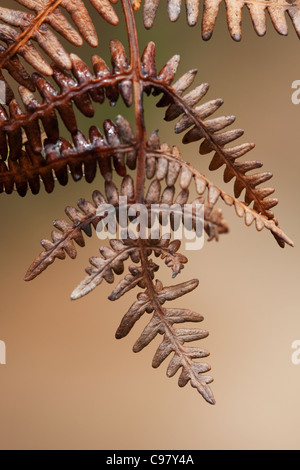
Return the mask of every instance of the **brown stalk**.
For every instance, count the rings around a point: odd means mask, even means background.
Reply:
[[[146,157],[144,148],[146,140],[146,132],[144,120],[143,101],[143,97],[144,85],[141,80],[142,73],[141,72],[141,66],[137,33],[133,11],[129,0],[122,0],[122,4],[127,27],[130,50],[130,61],[132,69],[132,73],[131,78],[133,82],[134,96],[134,105],[136,128],[136,132],[138,147],[138,155],[136,177],[136,196],[135,198],[136,202],[142,202],[144,198],[145,167]]]

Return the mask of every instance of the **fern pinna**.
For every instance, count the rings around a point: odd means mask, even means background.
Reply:
[[[238,216],[244,218],[246,225],[255,224],[257,230],[268,229],[281,247],[294,244],[280,228],[272,210],[278,202],[273,196],[274,188],[260,185],[271,179],[272,173],[258,171],[263,165],[257,160],[241,160],[255,145],[251,143],[233,144],[244,132],[240,129],[229,129],[236,117],[229,115],[213,117],[224,102],[220,99],[204,101],[209,86],[205,82],[192,88],[197,72],[194,68],[175,80],[180,58],[176,55],[170,59],[159,72],[156,67],[154,42],[149,42],[141,55],[133,11],[141,9],[141,0],[121,0],[128,34],[129,54],[127,58],[124,46],[116,39],[110,40],[111,69],[99,55],[92,56],[92,66],[88,65],[78,56],[67,52],[57,37],[57,32],[73,45],[81,46],[84,40],[94,47],[98,45],[97,33],[86,7],[89,2],[80,0],[15,0],[32,12],[0,8],[0,67],[7,71],[0,78],[6,85],[6,103],[0,106],[0,191],[9,194],[16,190],[23,197],[29,190],[38,195],[42,184],[48,194],[54,190],[55,182],[66,186],[70,174],[75,181],[84,178],[91,184],[100,172],[105,181],[105,194],[94,190],[91,203],[80,198],[77,208],[67,206],[66,211],[69,221],[55,220],[51,240],[41,241],[44,250],[32,264],[24,279],[33,280],[57,259],[76,258],[76,245],[85,246],[85,235],[90,237],[102,218],[98,211],[109,203],[120,213],[120,197],[126,197],[129,207],[140,202],[149,212],[153,204],[182,207],[190,200],[190,189],[196,190],[197,196],[191,203],[191,212],[185,216],[194,231],[199,217],[193,209],[198,202],[204,206],[204,229],[209,240],[217,240],[221,234],[228,232],[228,227],[217,204],[221,201],[234,208]],[[197,279],[165,287],[157,277],[159,257],[172,271],[173,278],[179,274],[188,260],[180,251],[180,241],[163,238],[128,238],[110,240],[109,246],[101,246],[100,256],[91,258],[86,279],[73,291],[72,300],[79,299],[94,289],[104,280],[110,284],[125,271],[124,261],[130,260],[128,272],[114,288],[109,299],[115,301],[135,287],[142,289],[122,320],[116,334],[117,339],[126,336],[141,316],[148,312],[150,320],[132,349],[137,352],[144,348],[159,334],[163,337],[153,359],[153,367],[157,367],[171,354],[167,376],[173,376],[180,370],[179,385],[183,386],[190,382],[208,402],[214,404],[215,400],[209,385],[213,380],[207,373],[211,366],[197,359],[205,358],[209,353],[199,347],[189,347],[187,343],[206,338],[207,331],[197,328],[180,328],[175,325],[187,322],[202,322],[203,316],[188,309],[165,306],[167,301],[172,301],[194,290],[198,284]],[[212,154],[209,169],[214,171],[224,166],[224,182],[234,181],[234,195],[229,195],[183,159],[180,148],[160,142],[157,132],[147,133],[144,120],[144,94],[159,96],[158,107],[165,108],[165,121],[176,121],[175,132],[183,134],[183,144],[201,140],[199,151],[201,155]],[[289,14],[299,35],[300,2],[270,1],[241,1],[225,0],[230,35],[238,41],[241,35],[241,13],[244,6],[248,6],[257,34],[265,34],[265,14],[267,10],[278,33],[287,34],[285,12]],[[87,137],[78,128],[74,106],[87,118],[93,118],[96,104],[102,104],[106,98],[114,106],[120,98],[134,111],[135,129],[119,114],[113,122],[107,118],[103,123],[103,130],[93,124]],[[211,36],[221,0],[205,0],[202,18],[202,37],[207,40]],[[117,0],[89,0],[103,19],[116,26],[119,20],[114,9]],[[144,0],[144,27],[152,27],[160,0]],[[191,26],[198,21],[200,10],[200,0],[186,0],[187,21]],[[182,0],[168,0],[168,11],[171,21],[178,19]],[[59,115],[70,134],[70,140],[60,136]],[[36,71],[30,74],[21,61],[29,63]],[[114,172],[123,179],[119,188],[114,181]],[[16,97],[14,82],[18,83],[19,104]],[[65,11],[71,16],[74,26],[66,18]],[[35,47],[35,41],[45,56]]]

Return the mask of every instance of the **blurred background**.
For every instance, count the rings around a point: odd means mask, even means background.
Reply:
[[[180,390],[176,378],[166,379],[166,363],[156,370],[151,367],[152,357],[159,343],[159,338],[139,354],[132,353],[132,347],[148,318],[141,319],[127,338],[117,342],[114,336],[121,318],[135,299],[137,291],[132,291],[119,301],[111,303],[107,298],[112,288],[104,283],[83,300],[71,303],[70,294],[84,276],[89,257],[96,256],[100,245],[96,236],[88,240],[84,249],[79,248],[77,260],[58,261],[32,283],[24,283],[23,278],[28,267],[41,249],[39,241],[50,236],[53,220],[64,217],[64,206],[75,205],[80,196],[91,200],[92,190],[104,187],[100,176],[90,185],[84,181],[63,187],[57,185],[53,194],[28,195],[23,199],[16,194],[0,196],[1,225],[0,340],[6,341],[7,365],[0,365],[0,449],[185,449],[299,449],[300,417],[300,366],[292,363],[292,342],[300,338],[299,254],[300,234],[298,181],[300,172],[300,107],[291,103],[292,81],[300,79],[299,41],[289,19],[289,37],[282,37],[276,33],[269,19],[267,34],[262,39],[255,35],[247,8],[243,12],[243,38],[239,44],[231,39],[226,25],[225,8],[221,7],[212,40],[202,41],[200,24],[190,29],[186,24],[184,7],[179,21],[173,24],[168,21],[165,5],[161,5],[153,30],[143,30],[141,12],[136,15],[140,37],[141,52],[149,40],[156,42],[158,70],[174,53],[182,56],[177,77],[194,67],[199,70],[195,83],[208,82],[211,87],[206,99],[223,97],[225,103],[219,113],[237,115],[235,126],[246,130],[241,142],[256,142],[256,147],[247,158],[262,160],[265,169],[274,172],[272,183],[280,202],[275,210],[281,226],[295,242],[295,248],[280,249],[268,231],[257,233],[254,227],[247,228],[232,209],[223,205],[224,215],[230,226],[230,234],[221,236],[219,243],[206,243],[202,252],[189,253],[189,263],[176,281],[181,282],[196,277],[200,280],[199,288],[175,303],[200,312],[206,318],[201,326],[211,334],[200,345],[211,352],[209,360],[215,381],[212,385],[217,404],[212,408],[189,385]],[[181,146],[184,158],[231,194],[233,185],[222,183],[222,169],[211,174],[208,169],[210,156],[199,156],[197,143],[183,147],[180,136],[174,136],[172,123],[163,122],[163,110],[157,109],[153,98],[145,98],[147,132],[159,128],[162,141]],[[123,21],[116,27],[109,26],[90,8],[101,41],[96,52],[86,45],[79,54],[91,65],[91,55],[95,52],[109,61],[109,39],[116,38],[127,44]],[[104,118],[114,119],[119,112],[132,120],[132,115],[120,101],[116,107],[98,106],[94,120],[78,118],[84,133],[93,123],[101,128]],[[168,285],[172,284],[171,274],[163,264],[158,277]],[[1,6],[21,8],[10,1],[1,0]],[[122,18],[119,4],[117,10]]]

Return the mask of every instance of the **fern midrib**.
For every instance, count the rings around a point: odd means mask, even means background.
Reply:
[[[101,270],[97,271],[91,275],[89,275],[89,283],[91,282],[100,275],[101,275],[101,271],[105,271],[108,269],[113,269],[112,265],[113,266],[118,259],[123,257],[124,253],[128,253],[129,256],[131,254],[129,253],[135,249],[135,247],[129,246],[125,246],[121,251],[117,251],[115,255],[115,256],[112,257],[108,259],[103,258],[103,260],[107,262],[106,263],[105,268],[101,268]]]
[[[5,181],[11,177],[17,175],[26,177],[28,179],[33,177],[36,175],[40,175],[42,179],[45,173],[45,177],[51,171],[57,171],[64,167],[73,163],[79,163],[78,160],[83,157],[89,155],[90,159],[81,164],[88,163],[92,158],[97,161],[102,157],[114,155],[116,153],[126,154],[128,152],[134,150],[135,146],[125,146],[121,145],[120,147],[104,147],[96,145],[89,149],[80,151],[75,146],[71,149],[64,150],[57,160],[48,161],[45,159],[42,166],[38,164],[34,164],[28,169],[20,166],[17,171],[9,168],[7,172],[0,174],[0,183]],[[91,155],[97,153],[99,155]]]
[[[172,326],[167,320],[163,309],[160,303],[154,287],[153,281],[149,273],[148,268],[148,263],[147,248],[144,243],[142,239],[139,239],[141,262],[142,267],[144,272],[147,293],[151,300],[156,313],[159,316],[160,320],[164,327],[164,331],[170,342],[172,343],[174,354],[176,354],[181,358],[180,362],[183,368],[188,369],[190,376],[192,375],[196,382],[202,387],[202,385],[197,376],[194,372],[193,367],[193,361],[186,355],[184,346],[179,342],[176,339],[175,329]]]
[[[135,199],[137,203],[143,203],[145,190],[144,186],[145,180],[146,154],[145,148],[146,136],[146,132],[144,118],[143,95],[144,87],[142,77],[141,65],[139,49],[139,44],[135,20],[132,6],[130,0],[122,0],[122,5],[127,29],[130,54],[130,59],[131,79],[133,83],[134,105],[136,128],[136,138],[138,147],[137,152],[137,165],[135,191]]]
[[[44,257],[41,257],[40,261],[34,265],[33,273],[31,272],[30,276],[25,276],[25,281],[32,280],[37,276],[36,271],[38,271],[40,266],[44,263],[46,259],[52,256],[58,250],[64,250],[64,244],[73,242],[77,232],[82,232],[84,226],[90,223],[92,223],[96,216],[94,214],[88,216],[85,220],[81,222],[77,225],[72,227],[68,232],[63,232],[63,238],[57,243],[56,243],[52,249],[42,252],[44,255]],[[30,273],[30,267],[28,271]]]
[[[88,92],[93,89],[109,87],[127,79],[131,74],[131,70],[100,79],[94,78],[89,82],[73,87],[61,94],[51,97],[51,101],[46,101],[43,103],[39,104],[33,112],[29,111],[22,113],[17,119],[14,117],[0,123],[0,130],[7,132],[12,132],[37,120],[47,116],[52,113],[55,109],[65,105],[79,96]]]

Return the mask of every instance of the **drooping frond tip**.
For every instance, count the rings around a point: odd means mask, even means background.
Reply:
[[[204,318],[199,314],[187,309],[180,309],[163,307],[166,301],[171,301],[195,289],[200,281],[196,279],[170,287],[164,287],[160,281],[148,282],[145,292],[138,295],[138,299],[130,308],[122,320],[116,334],[117,339],[122,338],[128,334],[139,319],[145,312],[154,314],[151,319],[134,345],[133,351],[138,352],[148,345],[158,334],[163,335],[163,339],[154,356],[152,366],[157,369],[170,354],[173,354],[167,370],[167,376],[172,378],[180,369],[181,371],[178,381],[179,386],[183,387],[189,382],[203,397],[209,404],[215,404],[215,400],[209,384],[213,381],[212,377],[204,374],[210,370],[209,364],[194,360],[207,357],[210,353],[198,347],[186,347],[185,343],[197,341],[208,337],[208,331],[192,328],[174,328],[175,324],[186,322],[201,322]]]
[[[111,239],[109,246],[100,247],[100,256],[90,258],[91,266],[86,269],[87,276],[72,293],[71,300],[76,300],[88,294],[101,284],[103,280],[112,285],[116,276],[120,276],[124,273],[126,261],[130,259],[133,264],[129,266],[129,273],[122,278],[114,288],[108,299],[115,301],[134,288],[138,287],[144,290],[137,298],[124,316],[116,333],[118,340],[127,335],[141,316],[145,313],[153,313],[152,318],[134,345],[133,352],[139,352],[145,347],[159,334],[163,335],[163,340],[155,354],[152,365],[156,368],[173,352],[173,356],[167,370],[167,376],[171,377],[181,369],[178,384],[183,388],[189,381],[209,403],[214,405],[215,401],[209,385],[213,379],[204,374],[211,369],[208,364],[196,361],[209,355],[207,351],[195,346],[186,348],[185,343],[197,341],[208,336],[208,332],[200,329],[182,329],[174,328],[174,324],[186,322],[199,322],[203,320],[202,316],[188,309],[166,308],[164,304],[190,292],[198,286],[199,281],[195,279],[165,288],[160,281],[154,281],[155,274],[160,266],[151,259],[152,255],[163,260],[166,266],[170,268],[174,274],[178,274],[187,262],[187,258],[179,252],[180,241],[164,239],[127,239],[123,240]],[[58,220],[53,223],[58,231],[52,231],[52,241],[43,240],[42,245],[46,248],[29,269],[26,280],[32,279],[46,269],[56,258],[65,259],[66,253],[72,258],[76,257],[75,241],[79,246],[84,246],[83,232],[89,236],[91,235],[91,226],[96,226],[100,219],[95,209],[108,200],[117,202],[117,190],[112,183],[107,183],[106,199],[97,190],[93,195],[94,205],[82,199],[78,204],[82,211],[69,207],[65,210],[73,223]],[[122,187],[134,184],[128,175]],[[149,195],[153,190],[149,189]]]

